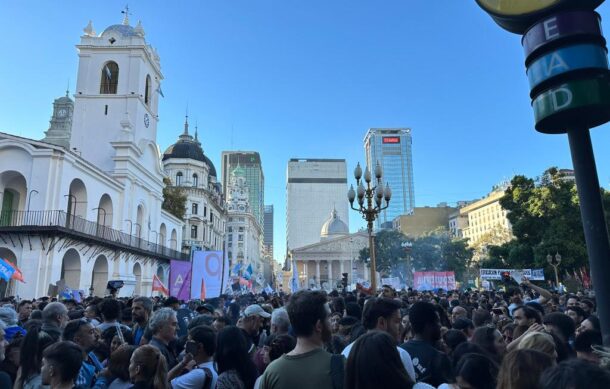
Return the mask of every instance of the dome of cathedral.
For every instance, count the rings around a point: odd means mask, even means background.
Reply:
[[[125,37],[135,36],[139,35],[132,26],[124,24],[116,24],[108,27],[102,32],[101,36],[115,32],[120,34]]]
[[[178,142],[168,147],[165,151],[162,158],[163,161],[174,158],[177,159],[191,159],[203,162],[207,164],[209,168],[209,176],[217,177],[216,169],[211,160],[205,155],[199,142],[195,140],[187,133],[180,136]]]
[[[323,225],[321,231],[321,238],[323,239],[338,235],[345,235],[349,234],[349,229],[345,222],[342,221],[338,216],[336,210],[332,210],[331,216]]]

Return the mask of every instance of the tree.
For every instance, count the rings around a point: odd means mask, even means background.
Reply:
[[[163,181],[164,181],[165,187],[163,190],[163,196],[164,200],[162,204],[162,208],[181,220],[183,220],[186,210],[186,205],[187,197],[182,188],[173,186],[169,178],[165,177]]]
[[[399,231],[395,230],[380,230],[375,237],[375,247],[376,271],[382,274],[382,276],[399,276],[404,282],[406,270],[406,250],[400,245],[404,242],[408,241],[407,237]],[[367,247],[359,251],[359,259],[367,264],[370,269],[370,257],[369,248]]]
[[[561,253],[562,261],[559,268],[561,273],[567,270],[577,269],[589,265],[579,207],[579,199],[574,182],[566,179],[557,168],[549,168],[538,181],[524,176],[515,176],[500,203],[503,208],[509,211],[507,217],[511,223],[515,239],[502,245],[489,247],[488,256],[480,265],[503,263],[505,267],[515,268],[541,267],[546,269],[549,276],[553,273],[546,259],[548,254]],[[610,193],[601,189],[606,209],[606,220],[610,223]]]

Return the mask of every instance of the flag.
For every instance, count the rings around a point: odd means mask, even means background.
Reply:
[[[298,291],[299,290],[298,279],[298,269],[296,265],[296,262],[293,258],[292,263],[292,274],[290,283],[291,285],[291,292],[294,293]]]
[[[10,280],[15,272],[15,267],[8,261],[4,259],[0,258],[0,278],[4,279],[7,283]]]
[[[252,276],[253,270],[251,264],[249,264],[246,270],[243,275],[243,276],[246,280],[250,280],[251,276]]]
[[[104,69],[106,73],[107,78],[110,79],[111,79],[111,72],[107,65],[104,68]]]
[[[164,97],[164,95],[161,89],[161,88],[160,84],[156,90],[156,92],[160,95],[162,96],[160,97]]]
[[[157,276],[157,274],[153,275],[152,292],[157,291],[169,296],[169,291],[168,289]]]
[[[20,282],[25,283],[22,272],[17,266],[12,264],[15,270],[11,278]]]
[[[264,278],[262,274],[260,273],[258,273],[256,277],[256,281],[259,285],[264,286]]]
[[[238,263],[234,266],[233,270],[233,274],[238,275],[239,275],[239,272],[241,268],[241,263]]]
[[[264,290],[267,294],[272,294],[274,291],[272,287],[268,284],[267,285]]]

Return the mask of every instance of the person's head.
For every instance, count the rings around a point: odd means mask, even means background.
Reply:
[[[463,332],[469,341],[470,340],[474,334],[475,328],[474,324],[471,320],[464,317],[460,317],[454,321],[452,325],[452,329],[455,329]]]
[[[265,349],[267,357],[266,363],[268,364],[273,361],[277,359],[283,355],[293,350],[296,345],[296,339],[291,336],[287,334],[283,334],[279,335],[271,335]]]
[[[95,319],[99,318],[99,313],[97,307],[97,305],[93,304],[89,304],[85,309],[84,313],[84,317],[90,319]]]
[[[458,305],[453,308],[451,312],[451,322],[453,323],[460,318],[467,318],[467,313],[466,309]]]
[[[386,332],[374,330],[368,332],[360,337],[355,343],[348,357],[345,369],[345,389],[359,389],[380,388],[395,389],[410,388],[413,384],[402,363],[395,344],[395,339]]]
[[[485,325],[492,324],[493,319],[492,318],[491,314],[488,310],[481,308],[474,310],[472,317],[474,318],[472,320],[475,326],[476,327],[480,327]]]
[[[575,326],[574,322],[571,318],[564,314],[559,312],[554,312],[548,314],[544,316],[543,323],[545,328],[547,332],[550,332],[561,338],[564,342],[568,342],[575,334]]]
[[[514,309],[513,313],[513,317],[515,324],[520,325],[524,325],[529,326],[535,323],[541,323],[540,316],[538,311],[531,307],[523,305],[525,306],[520,306]]]
[[[32,302],[29,300],[23,300],[18,304],[18,308],[17,310],[19,321],[23,322],[28,320],[30,315],[32,311]]]
[[[6,349],[8,345],[8,341],[5,338],[5,331],[6,325],[4,322],[0,321],[0,362],[4,361],[4,360],[6,356]]]
[[[271,325],[270,332],[273,334],[287,334],[289,330],[290,326],[290,320],[287,313],[286,309],[282,307],[274,310],[271,315]]]
[[[346,307],[346,316],[350,316],[355,318],[359,320],[361,320],[362,316],[362,309],[360,305],[358,303],[354,302],[347,302]]]
[[[396,293],[394,289],[389,285],[382,285],[382,287],[381,296],[383,297],[392,299],[392,298],[396,297]]]
[[[506,345],[503,337],[499,330],[492,326],[486,326],[475,329],[471,342],[478,345],[482,348],[491,356],[495,357],[498,362],[502,358],[506,351]]]
[[[332,312],[330,316],[330,320],[331,330],[333,334],[334,334],[338,333],[339,329],[339,323],[342,317],[342,315],[338,312]]]
[[[66,324],[69,318],[68,315],[68,310],[62,303],[58,302],[52,302],[45,306],[42,312],[42,320],[46,323],[54,325],[61,328],[65,327]]]
[[[104,298],[99,304],[99,309],[102,319],[107,322],[112,322],[120,320],[121,310],[121,305],[119,301],[115,299],[111,298]]]
[[[577,335],[574,344],[574,349],[576,352],[578,358],[592,363],[599,364],[600,362],[600,358],[598,354],[594,353],[593,346],[601,346],[603,345],[601,332],[593,330],[588,330],[582,332]]]
[[[568,309],[579,305],[579,300],[576,296],[572,296],[568,298],[566,304],[566,308]]]
[[[587,317],[591,314],[592,314],[595,309],[595,304],[592,300],[588,299],[582,299],[579,304],[579,306],[583,309],[586,314],[586,318]]]
[[[530,349],[539,351],[544,353],[550,356],[554,360],[556,360],[558,355],[556,349],[555,342],[553,338],[550,334],[542,332],[531,332],[523,337],[520,341],[517,347],[519,349]]]
[[[92,324],[85,319],[75,319],[77,320],[72,320],[67,323],[62,336],[64,341],[70,341],[78,344],[86,353],[91,351],[97,346],[97,337],[96,332]]]
[[[27,332],[23,340],[21,348],[24,352],[20,352],[19,365],[22,370],[22,379],[26,379],[35,374],[39,374],[42,360],[42,354],[45,348],[54,343],[55,339],[45,332],[41,330],[42,322],[37,320],[29,320],[27,324]]]
[[[101,338],[103,342],[103,346],[109,355],[113,352],[120,346],[123,344],[133,344],[134,342],[133,335],[131,331],[121,326],[119,331],[117,328],[119,326],[113,326],[105,329],[101,334]]]
[[[238,328],[234,326],[227,326],[218,334],[216,351],[214,357],[218,370],[219,374],[229,370],[236,370],[247,388],[252,387],[258,375],[256,368],[248,353],[249,353],[247,341],[242,331]]]
[[[330,322],[329,324],[330,309],[327,303],[327,298],[325,293],[320,291],[310,291],[302,290],[291,295],[289,302],[287,306],[287,310],[293,331],[297,338],[309,338],[320,344],[330,341],[331,337]]]
[[[124,344],[115,350],[110,356],[108,364],[108,368],[114,377],[121,379],[121,380],[129,382],[130,381],[129,370],[130,360],[132,355],[136,349],[136,347],[131,345]]]
[[[414,304],[409,311],[409,321],[411,322],[413,333],[417,336],[423,339],[431,342],[435,342],[439,340],[441,336],[441,329],[439,316],[433,304],[421,301]]]
[[[540,389],[555,389],[559,388],[580,389],[605,389],[610,388],[610,372],[594,364],[575,358],[577,359],[570,359],[560,363],[554,367],[547,370],[543,373],[540,382]]]
[[[455,370],[456,381],[460,389],[496,389],[496,379],[498,371],[498,365],[488,357],[486,355],[474,353],[470,353],[462,356],[457,363]]]
[[[229,320],[226,316],[220,316],[215,318],[212,324],[212,327],[218,332],[219,332],[228,325],[230,325]]]
[[[461,331],[456,329],[450,329],[442,337],[444,342],[447,347],[450,355],[456,347],[462,343],[467,342],[467,338],[465,334]]]
[[[518,349],[510,352],[506,355],[502,363],[498,377],[497,389],[538,389],[540,377],[542,373],[555,365],[555,360],[547,354],[536,350],[526,349]]]
[[[576,330],[576,336],[580,333],[585,331],[590,330],[600,331],[600,323],[598,317],[594,315],[590,315],[587,319],[583,320]]]
[[[153,336],[161,340],[167,344],[176,338],[177,325],[178,325],[176,313],[173,309],[165,307],[167,308],[162,308],[154,312],[149,321],[149,327],[152,332]]]
[[[197,326],[189,330],[188,337],[185,347],[185,351],[191,354],[198,363],[209,360],[213,356],[216,350],[216,332],[211,326]]]
[[[574,306],[572,307],[571,307],[566,310],[566,314],[574,321],[576,327],[578,327],[584,319],[586,315],[585,311],[579,306]]]
[[[268,319],[272,316],[264,310],[259,304],[254,304],[247,307],[244,311],[242,318],[241,324],[241,328],[245,330],[249,335],[254,336],[258,335],[264,323],[264,319]]]
[[[42,358],[41,375],[41,380],[43,385],[49,385],[53,388],[62,385],[74,383],[79,373],[84,357],[83,351],[78,345],[73,342],[67,341],[62,341],[49,346],[44,350]]]
[[[143,325],[148,322],[152,311],[153,304],[151,299],[147,297],[140,296],[135,298],[132,303],[131,312],[133,321],[141,325]]]
[[[378,298],[371,298],[365,303],[363,311],[363,326],[368,330],[374,330],[374,329],[387,332],[397,343],[400,339],[400,328],[401,322],[400,311],[401,305],[399,301],[383,297]]]
[[[180,308],[180,301],[175,297],[171,296],[167,298],[163,304],[164,307],[170,308],[176,311],[177,310]]]
[[[155,389],[165,389],[167,386],[167,363],[165,358],[157,348],[150,345],[145,345],[137,348],[133,353],[131,357],[128,370],[130,379],[132,383],[142,382],[152,386]]]

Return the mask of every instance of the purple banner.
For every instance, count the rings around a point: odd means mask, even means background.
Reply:
[[[191,263],[186,261],[171,260],[170,265],[170,280],[169,282],[170,296],[175,297],[180,300],[188,301],[190,299],[191,283]]]

